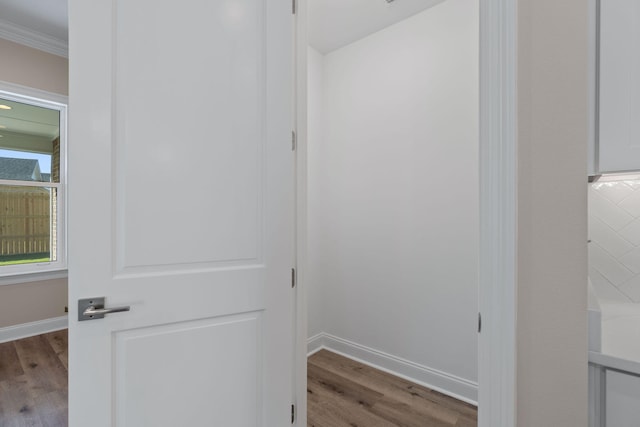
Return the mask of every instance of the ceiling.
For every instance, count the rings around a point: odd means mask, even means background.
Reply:
[[[309,44],[322,53],[327,53],[349,44],[438,4],[446,0],[308,0],[309,36]],[[68,13],[67,0],[0,0],[0,36],[56,54],[66,56],[68,40]],[[16,104],[13,110],[0,110],[0,131],[7,133],[28,134],[40,137],[55,137],[59,132],[57,117],[47,117],[54,111]],[[10,38],[17,33],[17,39]]]
[[[0,149],[31,152],[36,153],[51,153],[53,149],[52,141],[60,135],[60,115],[59,111],[0,98]]]
[[[385,0],[308,0],[309,16],[309,44],[322,53],[328,53],[405,19],[444,1],[445,0],[396,0],[390,3]]]
[[[0,98],[0,106],[4,105],[12,108],[9,110],[0,107],[0,135],[6,132],[16,133],[47,137],[52,140],[59,135],[59,111],[32,105],[7,100]]]
[[[0,0],[0,19],[52,38],[66,42],[68,41],[68,17],[67,0]]]
[[[409,17],[444,1],[445,0],[395,0],[389,3],[385,0],[308,0],[309,16],[309,43],[321,53],[328,53]],[[64,44],[68,43],[68,15],[67,0],[0,0],[0,24],[8,24],[9,29],[16,31],[25,30],[53,41]],[[64,49],[59,43],[49,52],[65,55]]]

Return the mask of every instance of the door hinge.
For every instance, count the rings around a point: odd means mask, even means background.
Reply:
[[[478,313],[478,333],[481,333],[482,323],[481,313]]]
[[[291,271],[291,287],[294,288],[295,288],[297,280],[296,268],[292,268]]]
[[[295,151],[296,149],[297,143],[297,139],[296,132],[294,131],[292,131],[292,137],[291,141],[292,145],[292,151]]]
[[[292,0],[292,14],[296,14],[297,4],[296,5],[297,0]]]
[[[295,405],[292,404],[291,407],[291,424],[294,424],[295,420]]]

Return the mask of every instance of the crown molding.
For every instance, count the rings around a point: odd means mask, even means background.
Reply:
[[[68,59],[68,42],[51,36],[5,20],[0,19],[0,38],[33,48]]]

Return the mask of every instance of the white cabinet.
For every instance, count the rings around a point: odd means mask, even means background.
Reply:
[[[624,374],[609,370],[606,374],[606,426],[615,427],[638,427],[640,420],[640,377]]]
[[[599,94],[598,104],[599,116],[598,148],[596,154],[597,173],[607,172],[640,170],[640,0],[606,0],[600,2]]]

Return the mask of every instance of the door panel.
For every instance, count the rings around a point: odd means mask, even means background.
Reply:
[[[264,100],[264,0],[159,2],[152,0],[119,0],[116,5],[114,58],[115,66],[116,162],[117,194],[124,194],[122,201],[116,200],[118,240],[119,271],[131,271],[138,267],[167,265],[181,268],[251,260],[255,263],[260,254],[263,165],[262,158],[265,117]],[[185,178],[199,186],[199,191],[185,191]],[[149,21],[150,30],[140,26],[140,16]]]
[[[211,415],[211,425],[230,426],[247,426],[260,425],[259,398],[261,386],[260,364],[256,362],[255,354],[259,353],[259,342],[261,319],[258,312],[244,315],[224,317],[117,332],[114,337],[115,368],[115,390],[118,397],[115,408],[119,426],[165,425],[182,426],[199,425],[198,409],[206,409]],[[159,373],[154,366],[155,362],[167,367]],[[219,384],[228,384],[223,389]]]
[[[70,426],[154,426],[264,426],[289,425],[292,396],[293,314],[290,272],[293,265],[293,154],[289,146],[292,123],[292,20],[290,0],[245,0],[160,2],[147,0],[70,0],[69,276],[70,306]],[[106,296],[106,306],[130,305],[130,312],[108,314],[102,319],[78,322],[77,299]]]

